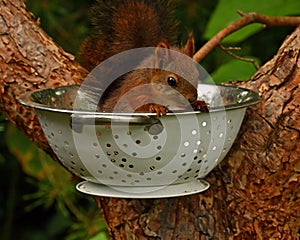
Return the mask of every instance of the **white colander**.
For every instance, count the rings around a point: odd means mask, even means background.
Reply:
[[[77,185],[77,189],[86,193],[103,196],[145,198],[179,196],[203,191],[209,187],[208,183],[202,179],[223,159],[231,147],[236,137],[243,119],[246,107],[259,101],[259,95],[251,90],[233,87],[204,84],[199,84],[198,89],[199,98],[209,104],[209,113],[199,112],[186,112],[170,113],[165,116],[158,117],[154,114],[142,113],[110,113],[94,112],[74,108],[74,100],[77,94],[79,86],[69,86],[46,89],[29,92],[20,97],[20,102],[35,109],[41,125],[50,145],[60,161],[69,171],[86,180]]]

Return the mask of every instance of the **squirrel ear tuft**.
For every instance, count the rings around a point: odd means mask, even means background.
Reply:
[[[183,52],[187,55],[192,58],[194,54],[195,48],[194,38],[192,34],[193,33],[190,33],[187,41],[183,48]]]
[[[166,66],[169,60],[170,54],[169,50],[170,48],[169,44],[164,40],[161,40],[157,45],[155,49],[154,60],[154,68],[158,70],[164,68],[164,66]]]

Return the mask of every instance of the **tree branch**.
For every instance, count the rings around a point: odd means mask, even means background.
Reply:
[[[45,138],[34,111],[31,109],[23,106],[15,99],[21,94],[27,91],[42,88],[79,83],[86,77],[87,71],[80,66],[75,60],[75,57],[65,52],[41,29],[31,13],[27,11],[24,1],[2,0],[0,2],[0,110],[5,116],[9,120],[26,134],[33,142],[46,151],[50,153],[52,157],[55,157]]]
[[[238,47],[225,47],[221,44],[219,44],[219,47],[225,52],[229,55],[241,61],[252,63],[256,70],[260,69],[259,68],[259,66],[257,62],[253,59],[245,58],[246,57],[241,57],[233,53],[232,51],[239,51],[242,49]]]
[[[216,47],[220,44],[223,39],[231,34],[236,31],[250,24],[255,23],[260,23],[265,25],[265,27],[278,26],[296,26],[300,25],[300,17],[287,16],[273,17],[267,16],[253,12],[249,13],[244,13],[238,9],[238,14],[242,16],[242,17],[229,25],[220,31],[206,43],[194,54],[193,59],[198,62],[200,62]]]

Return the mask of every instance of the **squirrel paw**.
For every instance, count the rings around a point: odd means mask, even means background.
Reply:
[[[167,115],[165,114],[169,111],[167,107],[162,105],[156,104],[150,104],[148,105],[149,109],[149,112],[154,113],[156,113],[157,116]]]
[[[193,104],[192,102],[192,106],[194,110],[194,111],[207,112],[209,112],[208,106],[207,106],[206,102],[201,100],[199,100],[195,101]]]

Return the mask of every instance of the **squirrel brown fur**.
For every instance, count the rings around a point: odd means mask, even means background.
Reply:
[[[178,33],[177,29],[178,23],[173,16],[174,8],[171,2],[166,0],[160,0],[156,1],[148,0],[111,0],[107,1],[101,0],[97,0],[95,5],[92,8],[92,22],[94,26],[94,31],[83,43],[80,53],[81,60],[84,66],[89,70],[91,70],[103,61],[114,55],[127,50],[144,47],[156,47],[154,53],[144,59],[139,59],[140,62],[151,64],[152,68],[137,68],[133,71],[118,79],[108,87],[100,102],[100,110],[108,112],[117,111],[155,112],[158,115],[165,115],[170,109],[170,107],[183,109],[189,103],[194,103],[197,99],[197,88],[199,73],[195,66],[192,66],[176,56],[173,51],[180,52],[192,58],[194,51],[194,38],[190,35],[186,44],[182,47],[175,46]],[[188,80],[183,78],[180,74],[176,74],[171,71],[167,71],[169,65],[175,65],[181,71],[188,72]],[[140,86],[148,86],[147,90],[143,91],[132,91]],[[119,101],[126,94],[129,96]]]

